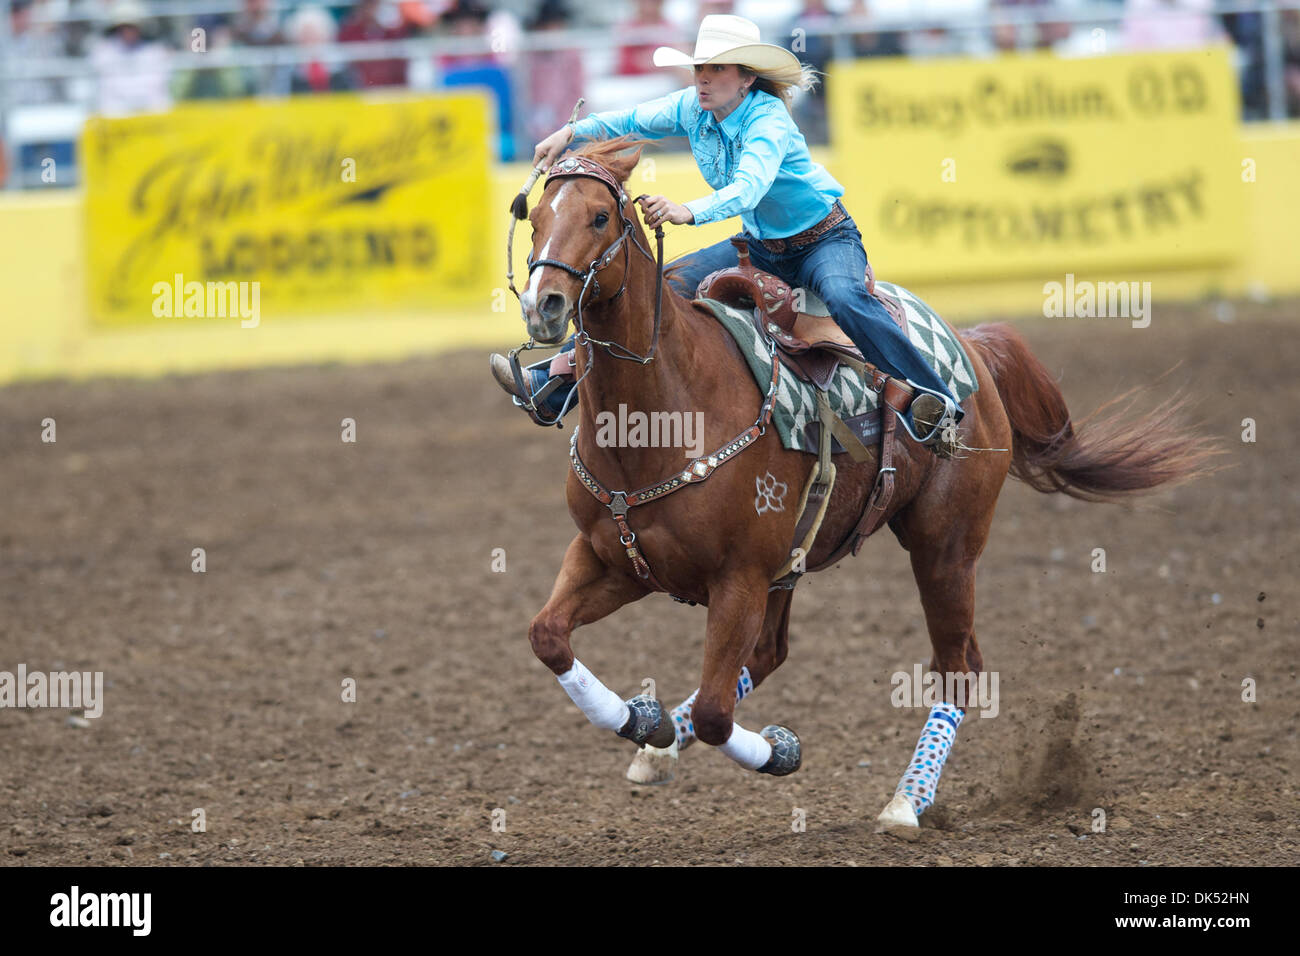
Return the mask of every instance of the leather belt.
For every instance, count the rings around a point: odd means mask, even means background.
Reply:
[[[759,241],[768,251],[779,254],[811,243],[835,226],[847,219],[848,215],[840,200],[836,200],[831,210],[825,218],[817,224],[807,230],[793,236],[781,239],[760,239]]]

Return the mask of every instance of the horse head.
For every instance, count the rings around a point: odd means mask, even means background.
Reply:
[[[529,258],[529,279],[519,298],[528,334],[541,345],[557,345],[565,338],[570,322],[577,319],[580,300],[583,312],[618,298],[626,287],[634,242],[644,253],[643,234],[624,184],[639,159],[642,142],[626,136],[589,144],[559,159],[551,168],[541,198],[528,217],[533,229],[533,243]]]

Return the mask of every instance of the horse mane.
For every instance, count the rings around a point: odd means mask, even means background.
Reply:
[[[573,155],[584,157],[598,163],[612,173],[620,183],[624,184],[639,161],[642,149],[651,141],[629,134],[613,138],[594,139],[573,150]]]

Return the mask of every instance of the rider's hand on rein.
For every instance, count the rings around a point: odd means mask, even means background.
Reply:
[[[638,197],[643,209],[647,226],[655,227],[664,223],[681,224],[692,224],[694,220],[693,214],[689,209],[662,196]]]

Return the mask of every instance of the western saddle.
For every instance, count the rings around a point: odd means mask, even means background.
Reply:
[[[792,588],[804,570],[818,570],[839,560],[850,551],[856,556],[866,538],[877,530],[886,513],[894,488],[893,446],[897,416],[909,410],[914,390],[866,361],[861,352],[830,316],[825,304],[809,291],[802,291],[803,302],[785,282],[752,266],[745,238],[733,237],[739,264],[710,274],[699,283],[696,297],[714,299],[751,313],[758,332],[773,343],[782,364],[801,380],[814,386],[820,418],[807,427],[815,430],[819,453],[802,494],[790,560],[777,572],[772,588]],[[805,564],[826,513],[836,476],[832,453],[848,453],[856,463],[874,458],[866,443],[879,439],[878,468],[874,485],[856,527],[825,561],[810,569]],[[861,375],[878,396],[877,409],[845,421],[835,414],[828,403],[827,390],[840,365],[846,365]],[[865,276],[868,292],[880,301],[902,330],[907,332],[907,322],[901,303],[877,289],[869,262]]]

